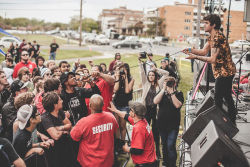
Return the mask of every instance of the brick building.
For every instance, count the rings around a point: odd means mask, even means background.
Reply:
[[[187,4],[177,2],[173,5],[167,5],[159,8],[159,16],[164,19],[164,23],[162,24],[164,31],[164,35],[172,39],[184,40],[190,37],[196,36],[197,18],[198,18],[197,13],[197,8],[198,0],[189,0]],[[231,15],[230,22],[230,27],[229,42],[236,40],[242,39],[246,39],[247,33],[247,23],[243,22],[243,18],[244,12],[242,11],[231,11],[230,14]],[[224,34],[226,35],[227,21],[227,10],[224,14],[222,11],[220,13],[222,22],[222,26],[224,30]],[[201,37],[205,37],[204,25],[201,21],[200,27],[200,33]],[[205,10],[204,3],[202,3],[201,20],[202,20],[205,15],[209,12]],[[215,14],[218,14],[218,11],[215,11]]]
[[[131,10],[130,10],[125,7],[118,7],[120,8],[108,9],[103,9],[102,13],[100,14],[98,19],[101,23],[101,26],[102,32],[106,32],[109,29],[111,29],[115,31],[120,34],[129,35],[138,35],[142,33],[143,29],[142,18],[143,20],[143,11]]]

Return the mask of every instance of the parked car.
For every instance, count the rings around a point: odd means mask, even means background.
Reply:
[[[96,43],[98,45],[109,45],[110,44],[110,40],[104,35],[99,35],[94,39],[94,43]]]
[[[246,49],[250,49],[250,42],[249,42],[245,40],[237,40],[235,41],[231,44],[230,45],[231,49],[242,49],[242,45],[244,50]]]
[[[123,40],[127,37],[126,36],[122,35],[119,35],[118,40]]]
[[[126,47],[130,47],[134,49],[141,48],[142,46],[142,44],[141,43],[137,41],[127,40],[122,40],[124,41],[117,42],[112,44],[112,47],[116,48],[120,49],[118,48]]]
[[[92,33],[88,34],[85,38],[85,42],[89,43],[93,43],[97,35]]]
[[[0,48],[9,48],[11,44],[11,43],[15,43],[19,45],[21,44],[21,41],[13,37],[2,37],[0,40]]]
[[[169,38],[168,37],[164,37],[158,36],[156,37],[152,40],[153,44],[159,45],[163,45],[166,46],[169,40]]]

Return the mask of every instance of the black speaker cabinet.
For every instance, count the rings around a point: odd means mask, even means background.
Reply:
[[[197,107],[194,111],[193,113],[197,116],[201,113],[203,112],[214,105],[215,104],[214,99],[214,89],[210,89],[212,90],[209,90],[205,96]],[[228,110],[226,105],[224,101],[223,100],[223,104],[222,107],[224,111],[227,111]]]
[[[246,159],[244,154],[238,145],[237,145],[223,132],[215,125],[213,121],[210,121],[208,125],[206,127],[194,142],[191,147],[191,156],[192,166],[195,167],[219,167],[218,163],[219,164],[224,167],[249,167],[249,165]]]
[[[237,134],[239,130],[238,129],[224,113],[224,112],[214,105],[208,109],[200,114],[186,131],[183,135],[182,138],[190,147],[195,140],[200,134],[205,127],[206,127],[210,120],[213,120],[217,127],[218,127],[226,134],[231,138],[232,138]]]

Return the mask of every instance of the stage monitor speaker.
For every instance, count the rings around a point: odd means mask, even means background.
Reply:
[[[223,132],[217,127],[215,123],[211,120],[202,132],[194,142],[191,147],[191,156],[192,166],[195,167],[217,167],[221,166],[226,167],[249,167],[249,165],[244,154],[238,145],[237,145]]]
[[[182,137],[182,138],[190,147],[192,144],[200,134],[205,127],[206,127],[209,122],[209,121],[213,120],[217,127],[219,127],[225,134],[231,138],[232,138],[237,134],[239,130],[238,129],[230,120],[224,113],[224,112],[214,105],[208,109],[200,114],[190,126],[184,133]]]
[[[195,114],[197,116],[201,113],[203,112],[214,105],[215,105],[214,98],[214,89],[210,89],[212,90],[209,90],[200,103],[193,112],[192,110],[191,113],[191,114]],[[222,108],[225,112],[226,111],[228,110],[226,105],[224,101],[223,102]]]
[[[243,21],[246,22],[250,22],[250,0],[245,0],[244,11],[244,17]]]

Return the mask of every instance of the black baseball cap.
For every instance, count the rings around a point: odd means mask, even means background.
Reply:
[[[13,82],[10,86],[10,92],[13,93],[17,93],[15,92],[19,91],[24,88],[27,87],[28,83],[28,82],[23,83],[23,82],[19,80],[17,80],[13,81]]]
[[[61,84],[64,85],[64,84],[68,79],[69,74],[70,75],[74,75],[75,77],[75,73],[71,72],[65,72],[61,74],[60,79]]]

